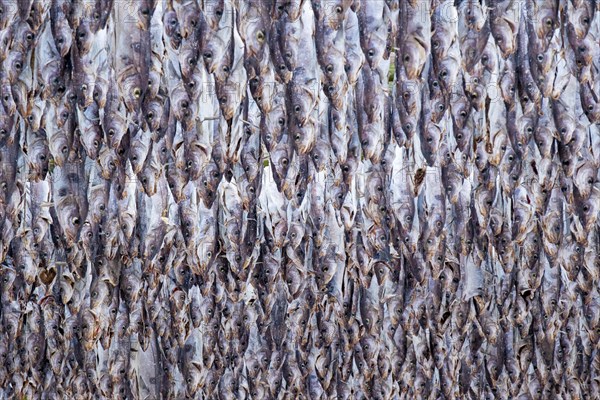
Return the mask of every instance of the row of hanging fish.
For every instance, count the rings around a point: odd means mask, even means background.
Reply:
[[[598,221],[600,202],[600,5],[594,0],[0,0],[0,398],[37,399],[366,399],[600,399],[600,273]]]

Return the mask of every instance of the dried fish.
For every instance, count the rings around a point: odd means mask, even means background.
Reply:
[[[597,0],[431,0],[270,0],[14,1],[0,1],[0,317],[0,398],[524,398],[598,398],[598,251],[600,78],[598,66],[600,22]]]

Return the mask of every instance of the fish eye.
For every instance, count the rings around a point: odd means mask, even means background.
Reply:
[[[343,8],[341,6],[337,6],[335,9],[336,13],[341,14],[343,12]]]
[[[295,107],[294,105],[294,111],[295,113],[299,113],[301,110],[301,109],[300,105],[296,105]]]
[[[259,30],[256,35],[257,40],[261,43],[265,40],[265,33],[261,30]]]
[[[542,62],[544,58],[544,55],[542,54],[538,54],[537,59],[539,62]]]
[[[133,95],[136,99],[140,97],[141,95],[141,89],[136,87],[136,88],[133,89]]]
[[[22,69],[22,63],[19,61],[18,60],[15,64],[15,69],[20,70]]]
[[[211,59],[212,57],[212,52],[205,52],[203,55],[203,57],[207,59]]]
[[[334,68],[333,64],[330,64],[326,66],[326,72],[330,74],[333,72]]]
[[[372,58],[372,56],[373,58],[375,54],[375,50],[373,49],[369,49],[368,52],[368,57]]]
[[[222,70],[226,73],[228,73],[230,70],[230,68],[226,65],[222,67]]]

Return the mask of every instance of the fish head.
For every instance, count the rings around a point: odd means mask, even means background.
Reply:
[[[239,84],[231,82],[225,85],[217,85],[217,94],[220,108],[223,116],[227,121],[231,121],[234,117],[235,113],[239,106],[239,100],[240,96],[239,89]]]
[[[438,150],[442,136],[442,132],[439,126],[432,123],[428,123],[424,128],[423,136],[421,142],[421,148],[423,155],[430,166],[433,166],[437,158]]]
[[[343,22],[345,21],[347,12],[351,5],[353,0],[326,0],[324,6],[324,20],[328,27],[332,29],[337,31],[343,27]]]
[[[401,60],[408,79],[412,80],[419,79],[427,58],[426,48],[424,44],[414,36],[410,36],[404,43]],[[383,47],[380,52],[383,53]],[[366,60],[370,60],[368,56]]]
[[[144,81],[142,83],[141,74],[134,70],[136,69],[128,68],[118,75],[118,80],[121,91],[120,89],[120,94],[128,111],[131,113],[135,113],[140,109],[145,89]]]
[[[84,56],[88,54],[92,47],[95,36],[91,30],[90,21],[86,19],[87,20],[83,20],[81,24],[79,24],[75,30],[75,44],[77,47],[78,52],[80,56]]]
[[[221,20],[226,12],[231,12],[225,9],[225,0],[204,0],[204,16],[209,27],[213,31],[217,29]]]

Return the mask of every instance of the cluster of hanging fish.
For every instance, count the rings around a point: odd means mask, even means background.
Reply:
[[[135,398],[284,399],[595,399],[600,398],[600,307],[597,215],[600,207],[600,7],[590,0],[202,0],[0,0],[0,289],[0,398],[39,399]]]

